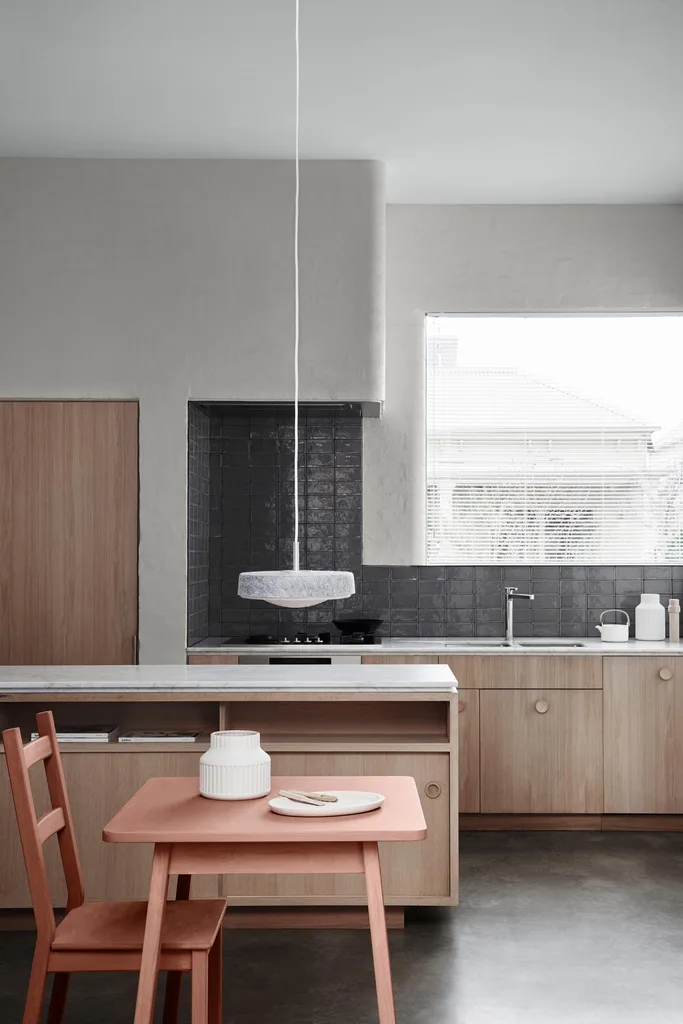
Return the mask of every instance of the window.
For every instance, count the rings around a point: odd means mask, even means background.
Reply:
[[[431,564],[649,564],[683,562],[683,316],[520,317],[442,316],[427,316],[427,561]]]

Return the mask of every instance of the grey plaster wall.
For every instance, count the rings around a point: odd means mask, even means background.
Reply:
[[[364,437],[364,563],[420,565],[425,559],[424,315],[429,312],[531,312],[662,311],[683,309],[683,205],[659,206],[472,206],[389,206],[387,210],[387,290],[386,399],[383,419],[366,422]]]
[[[291,352],[293,313],[292,229],[292,163],[272,161],[169,161],[0,159],[0,398],[137,398],[140,402],[140,657],[146,663],[184,661],[186,620],[187,460],[187,400],[285,401],[292,398]],[[383,398],[384,229],[383,174],[379,164],[360,162],[307,162],[302,169],[301,310],[302,399],[359,401]]]

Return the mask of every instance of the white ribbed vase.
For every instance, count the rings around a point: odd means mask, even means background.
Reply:
[[[211,733],[210,748],[200,758],[200,792],[203,797],[219,800],[244,800],[266,796],[270,791],[270,756],[260,747],[260,734],[256,731],[224,730]]]
[[[660,595],[652,593],[642,593],[640,603],[635,610],[635,640],[664,641],[666,636],[666,615],[664,606],[660,603]]]

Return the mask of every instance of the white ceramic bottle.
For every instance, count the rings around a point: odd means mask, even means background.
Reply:
[[[203,797],[219,800],[241,800],[258,798],[270,793],[270,756],[260,747],[260,736],[258,732],[235,730],[223,730],[211,733],[211,746],[200,758],[200,792]]]
[[[661,604],[659,595],[651,593],[642,593],[640,603],[635,610],[635,636],[636,640],[660,641],[666,640],[666,615],[664,606]]]

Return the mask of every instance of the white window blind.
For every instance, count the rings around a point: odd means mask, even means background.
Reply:
[[[683,317],[581,318],[439,317],[427,317],[427,561],[432,564],[657,564],[683,561]]]

